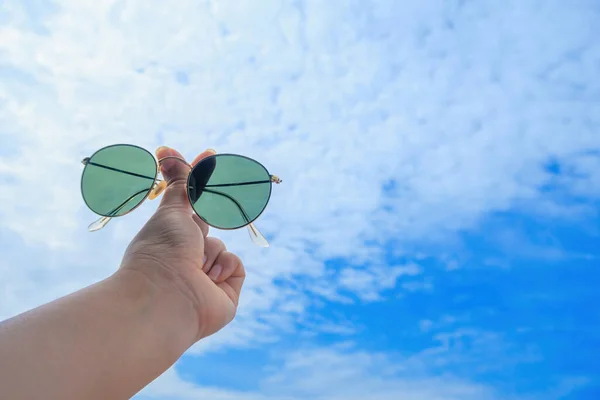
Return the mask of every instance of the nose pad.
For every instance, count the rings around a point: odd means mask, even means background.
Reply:
[[[160,196],[167,186],[167,182],[165,181],[160,181],[159,183],[155,183],[148,197],[149,200],[153,200]]]

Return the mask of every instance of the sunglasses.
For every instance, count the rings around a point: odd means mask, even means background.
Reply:
[[[167,181],[157,178],[160,171],[160,163],[166,159],[173,158],[187,165],[190,169],[187,181],[187,195],[194,212],[211,227],[224,230],[230,230],[247,227],[252,241],[260,247],[269,247],[268,242],[253,223],[264,211],[270,199],[273,183],[280,184],[281,180],[276,175],[271,175],[263,165],[251,158],[234,154],[217,154],[204,158],[193,167],[180,157],[169,156],[156,160],[153,154],[140,147],[127,144],[118,144],[105,147],[81,161],[85,165],[81,180],[81,190],[84,201],[88,208],[102,217],[89,225],[89,231],[96,231],[101,229],[113,218],[125,215],[137,208],[147,199],[154,200],[167,188]]]

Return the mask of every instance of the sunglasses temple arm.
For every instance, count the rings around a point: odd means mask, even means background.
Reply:
[[[253,243],[261,247],[269,247],[269,243],[267,240],[253,223],[250,223],[247,227],[249,235]]]
[[[258,229],[252,222],[247,227],[249,235],[253,243],[261,247],[269,247],[269,243],[262,233]],[[102,217],[89,225],[88,229],[90,232],[97,231],[101,229],[108,224],[113,217]]]
[[[92,232],[97,231],[101,229],[108,224],[108,223],[112,218],[113,217],[109,217],[103,216],[89,225],[88,227],[88,231]]]
[[[253,243],[261,247],[269,247],[269,244],[267,240],[264,236],[253,223],[249,223],[247,227],[249,235]],[[266,183],[270,181],[278,184],[283,181],[276,175],[271,175],[270,180],[262,181],[256,181],[239,183],[225,184],[207,185],[204,187],[238,186],[239,184],[245,185],[261,183]],[[240,204],[232,198],[230,198],[238,207],[243,216],[247,219],[247,217]],[[204,189],[215,194],[219,194],[228,197],[223,193],[206,189]]]
[[[98,219],[92,223],[88,227],[88,231],[92,232],[97,231],[101,229],[108,224],[112,217],[103,216]],[[148,198],[153,199],[160,195],[166,186],[166,181],[160,181],[150,189],[151,191]],[[131,196],[117,207],[112,210],[110,214],[113,214],[117,212],[133,199],[140,194],[146,191],[147,189],[138,192]]]
[[[267,240],[264,236],[252,222],[247,227],[251,240],[257,245],[263,247],[269,247],[269,244]],[[275,175],[270,175],[271,181],[279,185],[282,181],[279,177]]]
[[[249,235],[253,243],[261,247],[269,247],[269,244],[267,240],[264,236],[256,227],[253,223],[248,223],[247,227]],[[249,218],[243,208],[236,199],[230,196],[229,194],[205,188],[204,186],[204,191],[225,197],[232,201],[237,207],[244,219],[248,222],[250,221]]]
[[[250,223],[247,227],[249,235],[253,243],[261,247],[269,247],[269,243],[265,237],[253,223]],[[102,217],[89,225],[88,229],[90,232],[97,231],[101,229],[109,223],[112,218],[110,217]]]

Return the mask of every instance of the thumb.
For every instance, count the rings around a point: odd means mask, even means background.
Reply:
[[[183,156],[177,151],[166,146],[162,146],[157,149],[155,153],[158,160],[161,172],[167,184],[160,206],[166,205],[183,206],[189,206],[189,202],[186,190],[186,184],[191,168]]]

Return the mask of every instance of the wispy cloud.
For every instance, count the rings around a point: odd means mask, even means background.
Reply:
[[[471,307],[471,316],[445,332],[470,328],[510,344],[500,323],[490,327],[480,308],[501,309],[510,303],[508,280],[525,293],[523,281],[538,283],[537,292],[554,293],[558,284],[548,277],[496,277],[498,264],[523,272],[541,252],[564,263],[573,257],[554,257],[558,252],[594,255],[593,248],[572,250],[573,244],[545,243],[540,249],[530,231],[517,231],[509,218],[481,232],[490,216],[505,213],[576,224],[588,238],[598,234],[592,227],[600,194],[600,82],[596,75],[600,51],[595,28],[600,20],[598,7],[591,1],[560,2],[372,1],[329,2],[309,1],[178,1],[175,6],[148,0],[27,2],[8,0],[0,4],[0,233],[4,258],[0,263],[0,316],[7,316],[90,283],[114,270],[129,239],[151,213],[154,205],[148,204],[97,233],[85,234],[86,225],[95,218],[84,206],[79,194],[80,160],[103,145],[127,141],[151,149],[166,143],[192,158],[206,147],[253,156],[283,178],[258,224],[273,244],[269,250],[254,249],[244,232],[213,232],[243,257],[249,271],[239,315],[231,326],[190,350],[196,355],[236,348],[265,348],[307,327],[318,346],[322,335],[333,335],[333,342],[353,335],[389,338],[422,325],[422,338],[410,343],[393,341],[403,352],[420,355],[429,334],[444,342],[436,322],[452,308]],[[444,392],[436,377],[415,377],[422,390],[406,380],[380,379],[360,366],[349,375],[367,373],[365,389],[348,377],[348,388],[321,393],[324,399],[363,394],[369,386],[382,399],[402,391],[409,398],[485,398],[489,389],[457,381]],[[293,367],[301,355],[293,353],[281,372],[266,379],[264,396],[280,396],[283,385],[298,388],[294,398],[317,395],[304,380],[288,381],[297,372],[318,379],[321,352],[335,372],[339,363],[368,362],[369,351],[338,355],[320,347],[305,358],[315,369]],[[161,380],[166,398],[239,398],[240,393],[219,389],[203,389],[182,380],[173,369]],[[494,287],[469,268],[474,263],[502,283],[507,286]],[[392,333],[381,329],[387,318],[400,321]],[[527,315],[532,319],[540,313],[532,304]],[[258,391],[241,398],[262,398]],[[371,307],[381,307],[376,321]],[[513,255],[498,254],[502,246]],[[506,324],[518,323],[503,314]],[[485,244],[473,237],[490,238]],[[447,356],[448,347],[437,349]]]
[[[390,400],[394,399],[427,400],[499,399],[498,394],[483,385],[475,384],[449,376],[432,377],[409,371],[401,360],[392,360],[385,354],[363,352],[343,346],[338,348],[313,348],[287,354],[284,359],[275,359],[271,365],[264,366],[264,378],[258,384],[260,390],[243,392],[237,391],[218,390],[208,387],[197,386],[181,381],[173,370],[169,371],[150,386],[140,395],[140,399],[160,398],[197,399],[206,398],[239,400],[304,399],[327,400],[350,400],[359,399]]]

